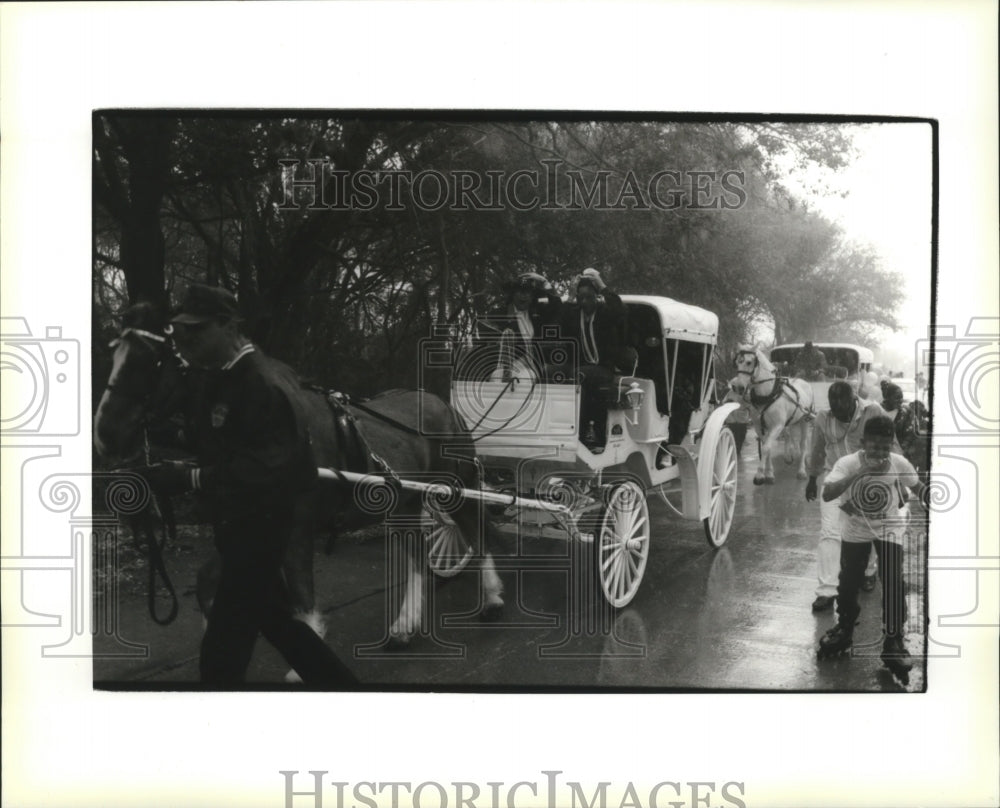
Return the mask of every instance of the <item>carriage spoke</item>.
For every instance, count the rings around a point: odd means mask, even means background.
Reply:
[[[611,585],[609,588],[613,594],[612,597],[618,599],[618,586],[621,581],[622,575],[622,571],[621,556],[615,556],[615,566],[611,573]]]
[[[472,548],[467,543],[458,526],[446,516],[431,512],[435,524],[429,535],[427,552],[430,568],[436,574],[443,577],[450,577],[455,575],[467,565],[472,556]]]
[[[626,510],[621,511],[623,518],[622,520],[624,523],[621,530],[617,531],[621,537],[627,538],[633,531],[635,523],[639,515],[637,508],[632,507],[625,511]]]
[[[708,493],[708,512],[704,520],[704,525],[708,541],[715,547],[721,546],[727,536],[735,511],[735,501],[738,478],[738,460],[734,439],[730,431],[724,429],[719,435],[710,477],[710,489]]]
[[[437,560],[444,554],[448,541],[443,528],[437,528],[432,533],[432,544],[429,553],[432,559]]]
[[[604,561],[602,566],[604,572],[607,572],[609,568],[613,565],[618,556],[617,550],[610,550],[607,554],[606,560]]]
[[[639,569],[632,553],[628,553],[625,557],[628,567],[630,580],[634,579],[638,574]]]
[[[643,576],[648,555],[650,530],[648,513],[644,494],[641,488],[633,483],[623,483],[612,491],[603,518],[601,540],[597,549],[597,573],[605,598],[612,606],[622,607],[633,599]]]
[[[437,560],[458,555],[456,552],[458,543],[455,531],[446,526],[440,526],[433,535],[437,535],[431,549],[431,556]]]

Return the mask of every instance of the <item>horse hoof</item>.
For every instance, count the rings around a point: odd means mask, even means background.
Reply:
[[[389,651],[401,651],[407,648],[410,642],[410,637],[402,635],[390,635],[385,647]]]
[[[809,477],[808,476],[805,472],[799,471],[796,476],[798,480],[805,480]]]
[[[502,617],[503,611],[503,604],[491,604],[484,607],[479,614],[479,620],[482,622],[496,622]]]
[[[756,486],[760,486],[760,485],[764,484],[764,479],[755,477],[753,480],[753,484]]]

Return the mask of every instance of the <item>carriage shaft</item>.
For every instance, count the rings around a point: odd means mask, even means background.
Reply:
[[[453,495],[490,504],[548,511],[561,520],[576,521],[572,511],[565,505],[544,500],[491,491],[455,487],[443,482],[423,482],[374,474],[365,474],[320,467],[318,473],[320,478],[337,482],[346,482],[353,485],[384,486],[397,486],[403,490],[411,491],[433,495],[437,494],[444,498]]]

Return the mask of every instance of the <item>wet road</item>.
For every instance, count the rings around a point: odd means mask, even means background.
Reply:
[[[903,691],[880,663],[880,590],[861,594],[862,613],[853,657],[817,661],[817,639],[835,622],[832,610],[815,616],[810,610],[815,588],[815,538],[819,522],[819,504],[804,502],[804,483],[779,459],[775,486],[755,487],[751,482],[756,463],[756,443],[751,432],[741,456],[736,516],[726,545],[715,551],[706,543],[701,525],[675,517],[655,494],[649,500],[653,539],[646,573],[635,601],[615,614],[597,613],[580,606],[567,542],[556,539],[531,539],[518,550],[515,531],[509,531],[497,557],[507,605],[502,621],[485,625],[476,618],[480,577],[473,571],[429,584],[425,631],[403,652],[385,648],[386,628],[398,605],[399,589],[387,586],[386,541],[381,537],[340,541],[332,554],[317,556],[317,595],[328,626],[327,641],[367,687],[391,689],[544,689],[548,688],[821,691]],[[190,550],[167,559],[181,597],[181,614],[174,624],[163,629],[148,619],[141,585],[121,593],[117,638],[148,646],[148,657],[100,657],[95,660],[95,680],[147,687],[197,682],[197,657],[202,619],[193,595],[194,573],[210,542],[205,528]],[[249,675],[250,683],[281,684],[287,666],[266,642],[259,641]],[[907,575],[909,621],[907,643],[916,660],[923,648],[924,634],[916,632],[923,609],[922,574]],[[95,636],[96,653],[121,653],[123,645],[109,632]],[[911,675],[909,691],[921,690],[925,675],[918,661]]]

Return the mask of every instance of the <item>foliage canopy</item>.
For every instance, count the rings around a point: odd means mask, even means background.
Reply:
[[[816,124],[642,121],[406,119],[398,116],[320,117],[122,114],[98,113],[94,119],[94,345],[104,345],[122,308],[143,298],[168,306],[191,280],[221,285],[237,293],[250,336],[308,376],[359,394],[418,384],[415,347],[434,325],[447,324],[456,340],[469,333],[474,318],[498,301],[501,283],[521,271],[541,272],[562,288],[583,268],[594,265],[619,292],[661,294],[710,309],[720,316],[723,355],[765,324],[779,341],[810,338],[865,341],[876,328],[894,328],[901,283],[868,248],[848,243],[835,226],[786,191],[781,181],[789,165],[841,169],[852,157],[850,127]],[[420,186],[390,194],[392,172],[423,178]],[[442,177],[447,185],[448,202],[438,205]]]

